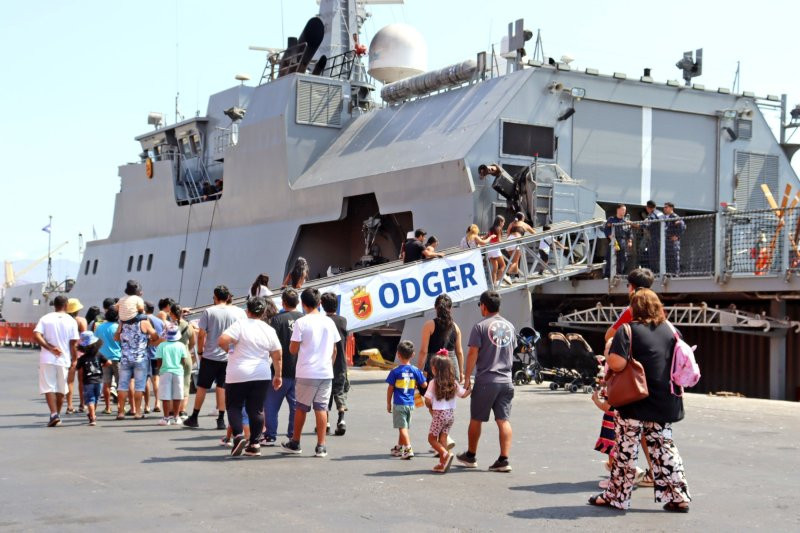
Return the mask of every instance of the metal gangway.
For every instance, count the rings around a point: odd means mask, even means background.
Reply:
[[[784,336],[791,329],[796,333],[800,332],[800,321],[773,318],[765,315],[746,312],[737,309],[732,305],[727,308],[709,307],[706,303],[696,304],[665,306],[664,310],[668,320],[676,326],[709,327],[728,332],[767,336]],[[605,306],[599,303],[595,307],[560,315],[557,321],[549,323],[551,326],[586,331],[602,331],[613,324],[626,308],[621,306]]]
[[[527,290],[557,280],[563,280],[590,273],[603,267],[604,263],[594,262],[598,231],[604,222],[601,218],[579,223],[569,222],[554,223],[548,231],[539,231],[521,238],[480,247],[488,287],[502,294],[516,291]],[[302,288],[321,288],[398,270],[408,267],[411,263],[403,264],[400,260],[307,281]],[[499,283],[494,283],[489,256],[494,250],[502,250],[507,260]],[[409,312],[398,308],[397,314],[389,317],[384,325],[420,316],[420,311]],[[539,254],[540,243],[546,239],[550,245],[551,252],[546,263]],[[509,275],[514,254],[519,254],[518,273],[513,279]],[[445,257],[465,252],[463,248],[453,247],[441,251]],[[245,307],[247,296],[233,299],[233,305]],[[211,305],[193,307],[189,316],[195,316]],[[376,329],[381,325],[373,325],[362,328],[351,328],[350,332],[357,332],[363,329]],[[460,301],[455,305],[462,305],[478,297]],[[272,298],[280,298],[281,291],[276,291]],[[433,262],[441,259],[428,260]]]

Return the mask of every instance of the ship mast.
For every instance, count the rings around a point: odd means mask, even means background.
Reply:
[[[52,215],[50,215],[48,225],[48,252],[47,279],[47,283],[46,285],[48,289],[53,286],[52,267],[51,245],[52,231]]]

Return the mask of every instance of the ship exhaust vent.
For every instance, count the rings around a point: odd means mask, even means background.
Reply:
[[[752,120],[742,119],[736,119],[736,131],[738,139],[744,140],[748,140],[752,138]]]
[[[342,86],[338,85],[301,80],[297,80],[296,123],[340,128],[341,124],[341,115],[343,103]]]
[[[761,190],[761,185],[766,184],[774,194],[778,195],[778,173],[779,161],[778,156],[753,153],[749,152],[736,151],[736,181],[735,200],[738,210],[757,210],[770,209],[764,195]]]

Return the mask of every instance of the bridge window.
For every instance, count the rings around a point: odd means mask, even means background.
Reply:
[[[93,264],[92,273],[94,275],[96,274],[98,266],[99,260],[97,259],[95,259]]]
[[[203,267],[207,267],[209,262],[210,256],[210,249],[206,248],[204,253],[203,262]]]
[[[501,151],[502,155],[532,157],[536,155],[544,159],[554,159],[555,143],[554,128],[503,121],[502,126]]]
[[[182,269],[184,268],[186,253],[185,249],[180,252],[179,259],[178,269]]]
[[[152,267],[153,258],[153,254],[152,253],[148,255],[148,257],[146,269],[148,271],[150,271]]]
[[[133,260],[134,260],[133,256],[129,256],[128,264],[127,267],[127,271],[130,272],[132,271]]]
[[[88,275],[89,269],[90,269],[90,265],[91,261],[87,260],[86,263],[84,273],[84,275]]]
[[[137,261],[137,265],[136,269],[137,271],[141,271],[143,260],[143,255],[139,255]]]

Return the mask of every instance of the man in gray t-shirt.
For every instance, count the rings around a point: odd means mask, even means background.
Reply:
[[[247,317],[243,310],[228,303],[231,298],[231,294],[226,286],[220,285],[214,289],[214,305],[204,310],[198,322],[198,355],[200,355],[200,366],[196,384],[197,388],[193,412],[182,424],[187,427],[194,428],[199,427],[198,417],[208,389],[216,382],[216,395],[218,415],[217,422],[217,429],[227,429],[224,422],[225,402],[225,379],[227,368],[228,352],[218,346],[219,338],[228,327],[237,321]]]
[[[500,445],[500,457],[489,467],[489,471],[506,472],[512,471],[508,459],[511,445],[512,431],[509,419],[514,390],[512,380],[512,369],[513,355],[516,344],[515,326],[499,315],[501,296],[496,291],[485,291],[481,296],[478,304],[484,319],[473,327],[468,342],[469,350],[467,358],[464,385],[466,389],[473,388],[470,407],[471,417],[468,433],[468,449],[456,457],[467,468],[477,468],[476,453],[483,422],[487,422],[492,411],[498,426]],[[471,382],[472,369],[476,370],[474,387]]]

